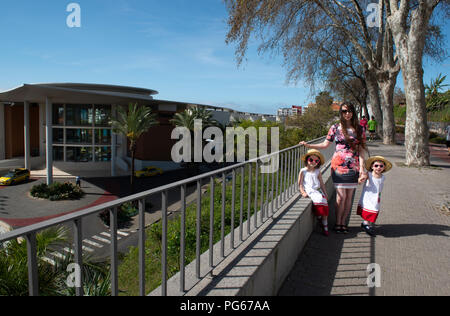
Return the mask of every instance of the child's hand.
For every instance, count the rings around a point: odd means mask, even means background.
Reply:
[[[358,184],[361,184],[366,183],[364,182],[368,179],[368,175],[366,173],[362,173],[359,178],[358,180]]]
[[[306,192],[302,192],[302,196],[305,198],[309,197],[308,196]]]

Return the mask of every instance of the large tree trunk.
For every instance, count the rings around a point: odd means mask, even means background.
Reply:
[[[365,75],[367,86],[368,93],[368,97],[372,112],[372,114],[375,118],[378,124],[378,134],[382,137],[383,127],[383,118],[381,109],[379,93],[379,89],[377,81],[375,74],[371,71],[365,69]]]
[[[411,165],[412,164],[421,166],[430,165],[429,136],[429,129],[427,123],[427,117],[423,79],[423,75],[422,62],[419,66],[417,63],[412,63],[404,68],[407,70],[402,70],[404,82],[407,107],[405,129],[406,164]]]
[[[395,144],[395,124],[394,113],[393,98],[395,86],[397,81],[396,79],[398,72],[391,76],[390,74],[387,80],[379,82],[381,93],[381,98],[383,113],[383,144]]]
[[[388,17],[398,54],[404,82],[405,93],[407,108],[405,130],[406,165],[413,165],[424,166],[430,164],[430,155],[428,138],[429,132],[427,122],[425,96],[423,80],[423,53],[429,20],[434,7],[429,5],[426,1],[421,1],[418,7],[411,12],[409,33],[407,33],[407,26],[404,8],[402,0],[400,7],[394,7],[395,3],[393,1],[390,9],[394,9],[389,19]]]

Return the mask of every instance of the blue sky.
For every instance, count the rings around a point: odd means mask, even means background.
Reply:
[[[236,110],[275,114],[277,108],[296,104],[305,106],[313,99],[308,88],[301,83],[286,85],[286,73],[280,57],[259,56],[256,52],[256,44],[250,47],[246,61],[238,68],[235,60],[234,45],[225,45],[227,11],[222,0],[111,0],[51,0],[39,1],[23,0],[18,1],[2,1],[0,8],[0,32],[3,45],[0,54],[0,91],[8,90],[26,83],[61,82],[101,83],[133,86],[153,89],[159,91],[158,99],[198,103],[230,107]],[[450,63],[448,59],[441,64],[426,62],[424,80],[426,84],[439,73],[448,74]],[[81,8],[81,28],[69,28],[65,22],[70,13],[65,10],[70,2],[77,2]],[[399,86],[403,86],[399,76]]]

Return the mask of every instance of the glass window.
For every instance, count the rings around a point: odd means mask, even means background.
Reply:
[[[93,131],[89,129],[66,129],[66,143],[71,144],[92,144],[92,133]]]
[[[64,129],[62,128],[53,128],[53,143],[56,144],[63,144],[64,142]]]
[[[53,149],[53,160],[56,161],[63,161],[64,159],[64,147],[54,146]]]
[[[95,161],[111,161],[111,148],[109,147],[95,147]]]
[[[111,130],[107,129],[98,129],[94,131],[95,135],[95,144],[104,145],[110,145],[111,143]]]
[[[93,105],[72,105],[68,104],[66,107],[66,126],[91,126],[93,123]]]
[[[92,160],[92,147],[66,147],[66,157],[68,162],[91,162]]]
[[[53,104],[52,123],[54,125],[59,125],[63,126],[64,124],[64,105],[60,104]]]
[[[109,122],[111,117],[111,106],[109,105],[95,105],[95,125],[98,126],[109,126]]]

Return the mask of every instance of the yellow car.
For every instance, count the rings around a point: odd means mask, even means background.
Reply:
[[[0,178],[0,185],[10,185],[25,181],[27,181],[30,177],[30,172],[28,169],[20,168],[19,169],[15,169],[10,171],[5,175],[1,177]]]
[[[135,176],[139,178],[144,177],[150,177],[163,174],[163,170],[159,168],[151,166],[150,167],[146,167],[139,171],[137,171],[135,172]]]

